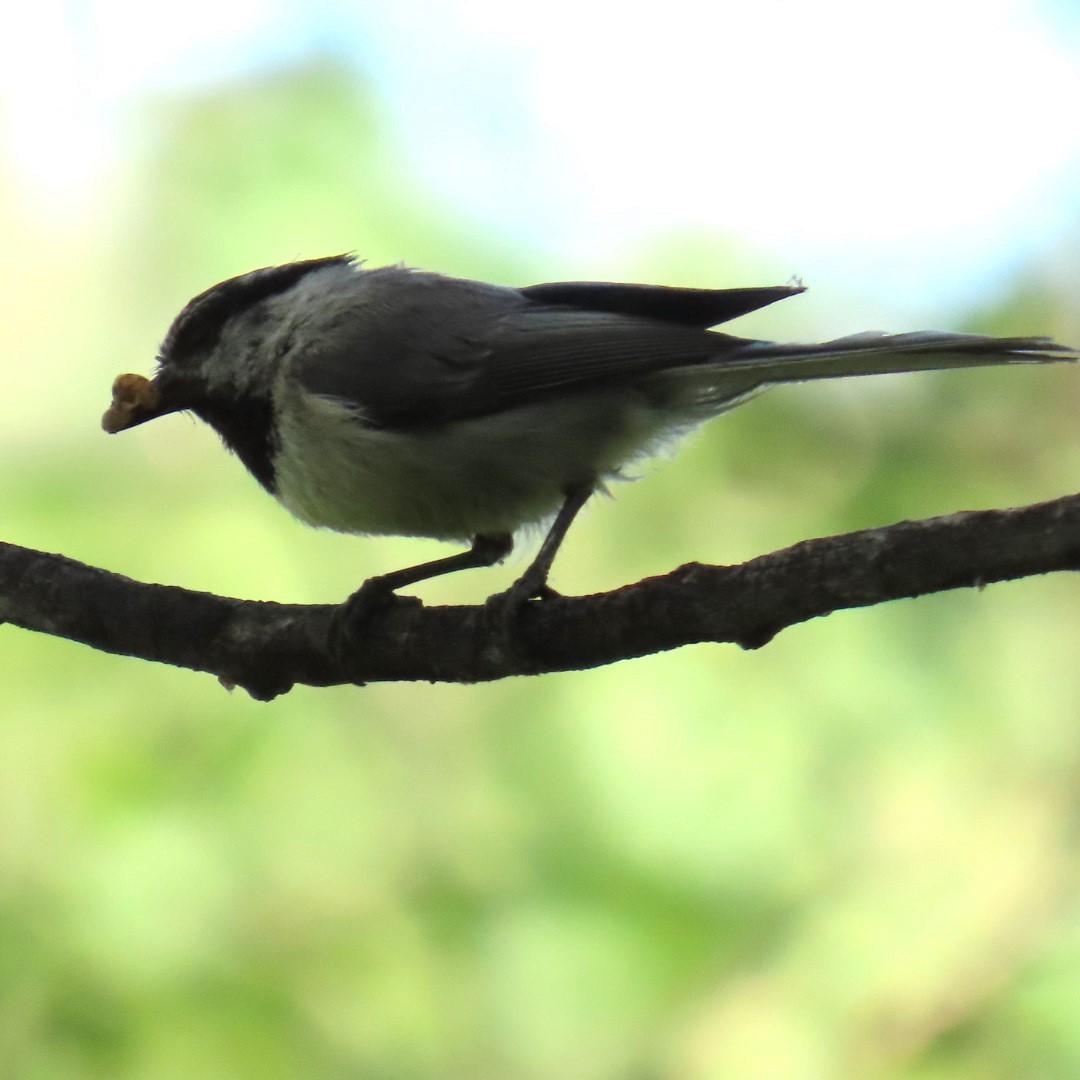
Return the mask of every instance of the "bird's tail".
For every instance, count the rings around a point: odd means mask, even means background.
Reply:
[[[716,365],[726,373],[744,372],[760,385],[827,378],[1022,363],[1043,363],[1077,360],[1077,351],[1042,337],[997,338],[979,335],[925,331],[893,335],[872,332],[858,334],[818,344],[783,344],[767,342],[750,342],[727,356]]]

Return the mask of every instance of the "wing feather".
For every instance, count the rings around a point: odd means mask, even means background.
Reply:
[[[695,324],[712,324],[718,312],[745,311],[772,301],[754,293],[791,295],[799,289],[735,290],[740,299],[717,301],[706,314],[708,290],[668,290],[661,287],[574,283],[517,290],[395,268],[365,272],[363,292],[343,307],[318,344],[294,361],[293,373],[308,390],[352,405],[364,421],[376,427],[408,429],[507,410],[535,398],[585,386],[616,386],[667,368],[703,363],[744,344],[744,340],[700,329]],[[669,312],[666,319],[620,313],[636,295],[645,310]],[[578,299],[578,306],[548,303],[548,298]],[[668,294],[693,294],[689,301]],[[596,311],[579,306],[593,301]],[[681,302],[687,306],[675,317]]]

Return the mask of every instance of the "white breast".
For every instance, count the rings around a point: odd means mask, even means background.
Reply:
[[[403,433],[372,428],[360,422],[355,411],[336,401],[310,395],[288,379],[278,386],[278,425],[280,449],[275,459],[278,498],[295,516],[310,524],[352,533],[406,535],[465,541],[479,533],[508,533],[551,516],[559,507],[569,484],[611,477],[626,459],[655,442],[660,430],[659,416],[626,394],[580,395],[569,401],[556,399],[494,415]]]

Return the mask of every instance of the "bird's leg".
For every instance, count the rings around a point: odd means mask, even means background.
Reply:
[[[330,647],[340,658],[354,655],[361,644],[365,625],[398,589],[439,576],[467,569],[491,566],[501,561],[513,548],[513,537],[509,534],[480,534],[475,537],[469,549],[463,552],[369,578],[345,601],[335,610],[330,629]]]
[[[571,525],[594,491],[594,485],[589,483],[575,485],[567,489],[566,497],[531,564],[506,593],[519,602],[557,594],[546,584],[555,558]]]
[[[512,622],[524,604],[533,599],[554,597],[559,595],[546,583],[552,564],[569,529],[576,517],[596,489],[593,483],[582,483],[567,488],[565,499],[531,564],[510,588],[489,598],[485,605],[490,619],[504,638],[508,637]]]
[[[472,544],[466,551],[373,577],[364,583],[358,593],[371,586],[386,593],[429,579],[466,569],[492,566],[507,556],[514,546],[512,536],[508,534],[482,534],[474,537]]]
[[[512,550],[513,540],[509,534],[480,534],[475,537],[470,548],[464,552],[370,578],[335,611],[330,628],[330,647],[347,669],[348,660],[362,648],[365,625],[398,589],[432,578],[465,569],[491,566],[503,559]],[[559,595],[547,585],[547,579],[558,551],[572,523],[595,489],[593,483],[581,483],[568,488],[563,503],[531,564],[510,588],[489,598],[485,605],[494,629],[508,643],[513,621],[523,604],[533,599]]]

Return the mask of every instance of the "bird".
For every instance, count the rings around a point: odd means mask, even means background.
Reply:
[[[372,268],[345,254],[264,267],[215,284],[186,304],[167,330],[153,376],[119,375],[101,425],[113,434],[174,412],[190,412],[211,426],[265,490],[302,522],[346,533],[426,537],[469,545],[454,554],[370,578],[350,598],[354,615],[398,590],[453,571],[493,565],[507,556],[525,526],[548,525],[533,561],[506,594],[514,604],[555,595],[547,581],[556,554],[581,507],[632,464],[775,384],[862,375],[1076,359],[1075,351],[1046,337],[998,337],[948,332],[860,333],[817,344],[778,343],[735,336],[713,328],[804,291],[800,282],[772,287],[710,289],[613,282],[567,281],[514,288],[397,265]]]

